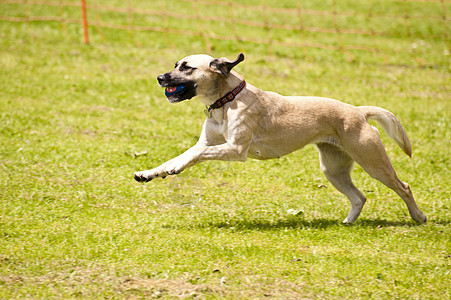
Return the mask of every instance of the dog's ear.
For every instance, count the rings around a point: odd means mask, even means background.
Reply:
[[[228,76],[233,67],[234,67],[238,64],[243,61],[245,57],[243,53],[240,53],[237,58],[233,61],[223,57],[224,58],[217,58],[210,62],[210,69],[214,71],[215,72],[222,74],[224,76]]]

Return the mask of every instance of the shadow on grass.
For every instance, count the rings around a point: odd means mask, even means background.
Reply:
[[[212,222],[208,224],[208,227],[223,228],[243,230],[269,230],[292,229],[324,229],[336,227],[358,227],[374,228],[397,227],[414,227],[422,225],[412,221],[391,221],[376,219],[359,219],[353,224],[343,224],[341,221],[333,219],[325,219],[305,220],[298,218],[291,218],[289,219],[270,220],[260,219],[254,219],[250,220],[242,219],[235,219],[224,221]]]

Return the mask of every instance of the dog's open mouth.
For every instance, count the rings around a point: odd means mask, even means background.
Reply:
[[[184,100],[190,99],[196,95],[195,89],[195,85],[193,83],[189,82],[185,82],[178,85],[167,85],[165,88],[165,95],[170,102],[173,103],[180,102]]]
[[[171,87],[166,87],[165,90],[165,94],[168,98],[168,96],[172,96],[180,93],[184,91],[185,87],[184,85],[179,85],[181,86]]]

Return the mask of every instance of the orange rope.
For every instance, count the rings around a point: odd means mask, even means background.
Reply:
[[[399,33],[377,30],[374,21],[384,19],[383,22],[396,19],[404,23],[406,34],[412,43],[415,39],[443,39],[449,48],[449,17],[446,11],[448,0],[390,0],[394,2],[402,2],[404,7],[404,14],[390,14],[376,13],[371,6],[368,11],[339,11],[335,0],[331,10],[317,10],[307,9],[298,5],[292,8],[278,8],[269,6],[265,0],[261,5],[253,5],[237,3],[231,0],[177,0],[181,2],[190,3],[193,9],[192,14],[169,10],[167,2],[164,10],[140,9],[133,7],[132,0],[126,1],[127,5],[123,7],[109,5],[87,4],[85,0],[78,2],[63,0],[0,0],[4,4],[24,4],[25,17],[7,15],[7,9],[3,9],[0,15],[0,20],[14,22],[55,21],[64,24],[73,23],[82,25],[84,33],[84,42],[89,44],[89,30],[87,16],[87,9],[95,12],[96,18],[90,25],[95,27],[100,35],[100,28],[108,28],[131,31],[132,37],[135,31],[149,31],[162,33],[195,36],[201,36],[206,43],[207,53],[212,47],[210,39],[254,43],[268,46],[268,52],[272,52],[274,46],[302,48],[316,48],[341,51],[358,50],[382,54],[404,52],[405,50],[384,49],[377,45],[376,38],[380,36],[387,37],[397,37]],[[442,23],[444,31],[440,33],[429,33],[425,36],[410,29],[409,24],[411,20],[428,20]],[[426,3],[438,3],[442,8],[442,15],[421,15],[421,11],[409,15],[406,6],[409,2]],[[59,16],[31,16],[32,6],[58,6],[60,11]],[[339,19],[349,17],[356,17],[368,19],[367,28],[344,28]],[[124,15],[129,24],[120,24],[102,21],[99,12],[116,12]],[[195,20],[197,26],[185,29],[171,27],[169,19]],[[63,7],[80,7],[82,11],[82,19],[63,18]],[[149,16],[163,18],[162,22],[156,26],[137,25],[139,16]],[[308,38],[308,33],[333,35],[337,38],[335,43],[318,42]],[[261,29],[265,32],[262,36],[254,35],[243,36],[239,35],[238,26],[246,26]],[[201,14],[202,9],[218,6],[229,12],[229,17]],[[307,22],[309,16],[315,16],[332,21],[333,26],[323,27]],[[358,44],[349,44],[347,36],[371,38],[370,46]],[[225,24],[230,28],[229,32],[218,34],[204,24]],[[293,32],[294,37],[291,41],[281,40],[277,34],[277,30]],[[240,11],[261,13],[262,18],[254,20],[240,16]],[[286,20],[298,20],[289,24],[279,20]]]

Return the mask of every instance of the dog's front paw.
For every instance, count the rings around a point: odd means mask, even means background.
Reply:
[[[134,179],[139,182],[148,182],[157,177],[159,177],[157,173],[150,171],[142,171],[134,173]]]
[[[134,179],[139,182],[148,182],[152,180],[153,179],[160,177],[164,179],[166,176],[179,174],[183,169],[184,165],[180,165],[175,162],[170,161],[154,169],[150,170],[142,171],[134,173]]]

